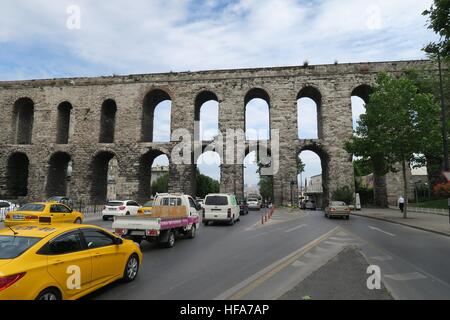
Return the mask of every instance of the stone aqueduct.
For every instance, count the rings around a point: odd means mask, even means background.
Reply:
[[[178,142],[154,143],[152,133],[154,108],[162,100],[172,100],[171,130],[185,128],[194,133],[195,121],[199,116],[199,107],[204,101],[215,100],[219,102],[219,129],[224,132],[227,128],[245,130],[245,103],[254,98],[265,99],[270,108],[270,127],[280,132],[279,171],[273,176],[275,204],[290,202],[291,195],[290,186],[292,177],[297,175],[296,163],[299,153],[304,150],[314,151],[321,157],[326,199],[337,186],[354,185],[354,176],[351,156],[343,149],[344,141],[352,135],[352,119],[351,96],[356,95],[367,101],[370,85],[374,83],[377,74],[382,71],[397,74],[411,68],[431,67],[428,61],[393,62],[347,64],[173,73],[106,77],[0,82],[0,117],[3,121],[0,133],[0,198],[18,198],[24,201],[40,200],[48,196],[66,193],[78,201],[102,203],[106,196],[106,174],[109,160],[116,156],[119,165],[118,198],[133,198],[144,199],[149,197],[149,172],[146,168],[155,157],[165,153],[170,158],[171,151]],[[319,136],[317,140],[298,140],[297,100],[303,97],[312,98],[317,103]],[[169,191],[193,194],[195,190],[195,165],[170,163]],[[221,192],[235,193],[239,197],[243,195],[243,165],[223,164],[221,168]],[[400,181],[391,178],[388,193],[394,198]],[[72,179],[66,183],[65,174],[69,161],[73,166]]]

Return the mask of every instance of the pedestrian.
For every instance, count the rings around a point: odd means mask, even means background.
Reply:
[[[403,197],[404,196],[400,196],[398,200],[398,204],[400,209],[402,213],[404,212],[405,200]]]

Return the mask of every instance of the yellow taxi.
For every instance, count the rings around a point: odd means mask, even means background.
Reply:
[[[136,279],[142,259],[142,253],[138,245],[132,241],[123,239],[99,227],[73,224],[37,224],[15,226],[0,230],[0,300],[75,300],[121,278],[125,282],[130,282]]]
[[[84,218],[83,214],[77,211],[75,211],[63,204],[54,202],[43,202],[41,203],[32,203],[26,204],[20,207],[15,211],[9,212],[5,217],[5,226],[25,225],[39,223],[75,223],[80,224],[83,222]]]
[[[138,210],[138,215],[150,215],[152,213],[153,201],[148,201],[139,209]]]

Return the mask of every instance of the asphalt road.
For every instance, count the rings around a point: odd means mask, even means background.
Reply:
[[[450,238],[390,223],[352,216],[350,220],[326,220],[321,212],[302,212],[290,213],[278,211],[272,222],[264,227],[260,225],[261,213],[254,212],[242,217],[240,222],[233,226],[217,225],[206,227],[201,227],[196,238],[192,240],[179,239],[173,249],[162,249],[144,242],[142,246],[144,261],[137,280],[130,284],[113,284],[89,296],[88,299],[161,299],[184,300],[211,299],[231,297],[270,298],[266,293],[283,289],[275,281],[296,284],[295,272],[288,269],[278,270],[279,275],[264,285],[258,283],[260,290],[252,288],[252,293],[239,294],[239,289],[256,275],[260,276],[263,269],[276,264],[297,250],[306,246],[306,254],[311,256],[304,265],[326,262],[326,255],[331,253],[327,246],[333,248],[335,244],[352,245],[359,246],[369,263],[381,267],[383,282],[394,297],[398,299],[450,299]],[[94,223],[110,228],[110,222],[99,221]],[[341,234],[340,239],[335,233],[323,239],[319,238],[333,231]],[[318,239],[318,248],[307,246]]]
[[[196,239],[178,239],[173,249],[163,249],[143,241],[144,260],[137,279],[130,284],[114,283],[90,295],[85,299],[135,299],[139,300],[154,299],[185,300],[239,298],[264,299],[276,298],[296,286],[309,272],[313,272],[339,253],[339,250],[347,246],[358,246],[370,264],[380,266],[383,283],[395,299],[450,299],[450,238],[432,233],[386,222],[354,216],[348,221],[337,219],[325,219],[322,212],[290,212],[278,210],[269,224],[261,226],[261,212],[251,212],[233,226],[217,225],[199,228]],[[95,220],[88,223],[110,228],[112,223]]]

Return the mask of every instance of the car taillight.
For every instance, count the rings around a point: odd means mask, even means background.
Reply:
[[[115,229],[114,233],[119,236],[125,235],[127,233],[127,229]]]
[[[36,216],[25,216],[25,220],[38,220],[38,217]]]
[[[159,231],[157,230],[146,230],[146,235],[149,236],[157,236],[159,235]]]
[[[120,205],[119,210],[124,210],[127,208],[125,206],[121,206]]]
[[[332,209],[329,211],[334,212],[337,210],[335,208],[330,208]]]
[[[11,219],[11,218],[10,214],[6,214],[5,219]]]
[[[232,211],[230,207],[228,210],[228,218],[231,218]]]
[[[202,210],[203,218],[205,218],[205,210],[203,207]]]
[[[0,291],[4,290],[11,286],[22,278],[26,274],[24,273],[19,273],[21,274],[11,275],[13,276],[0,277]]]

